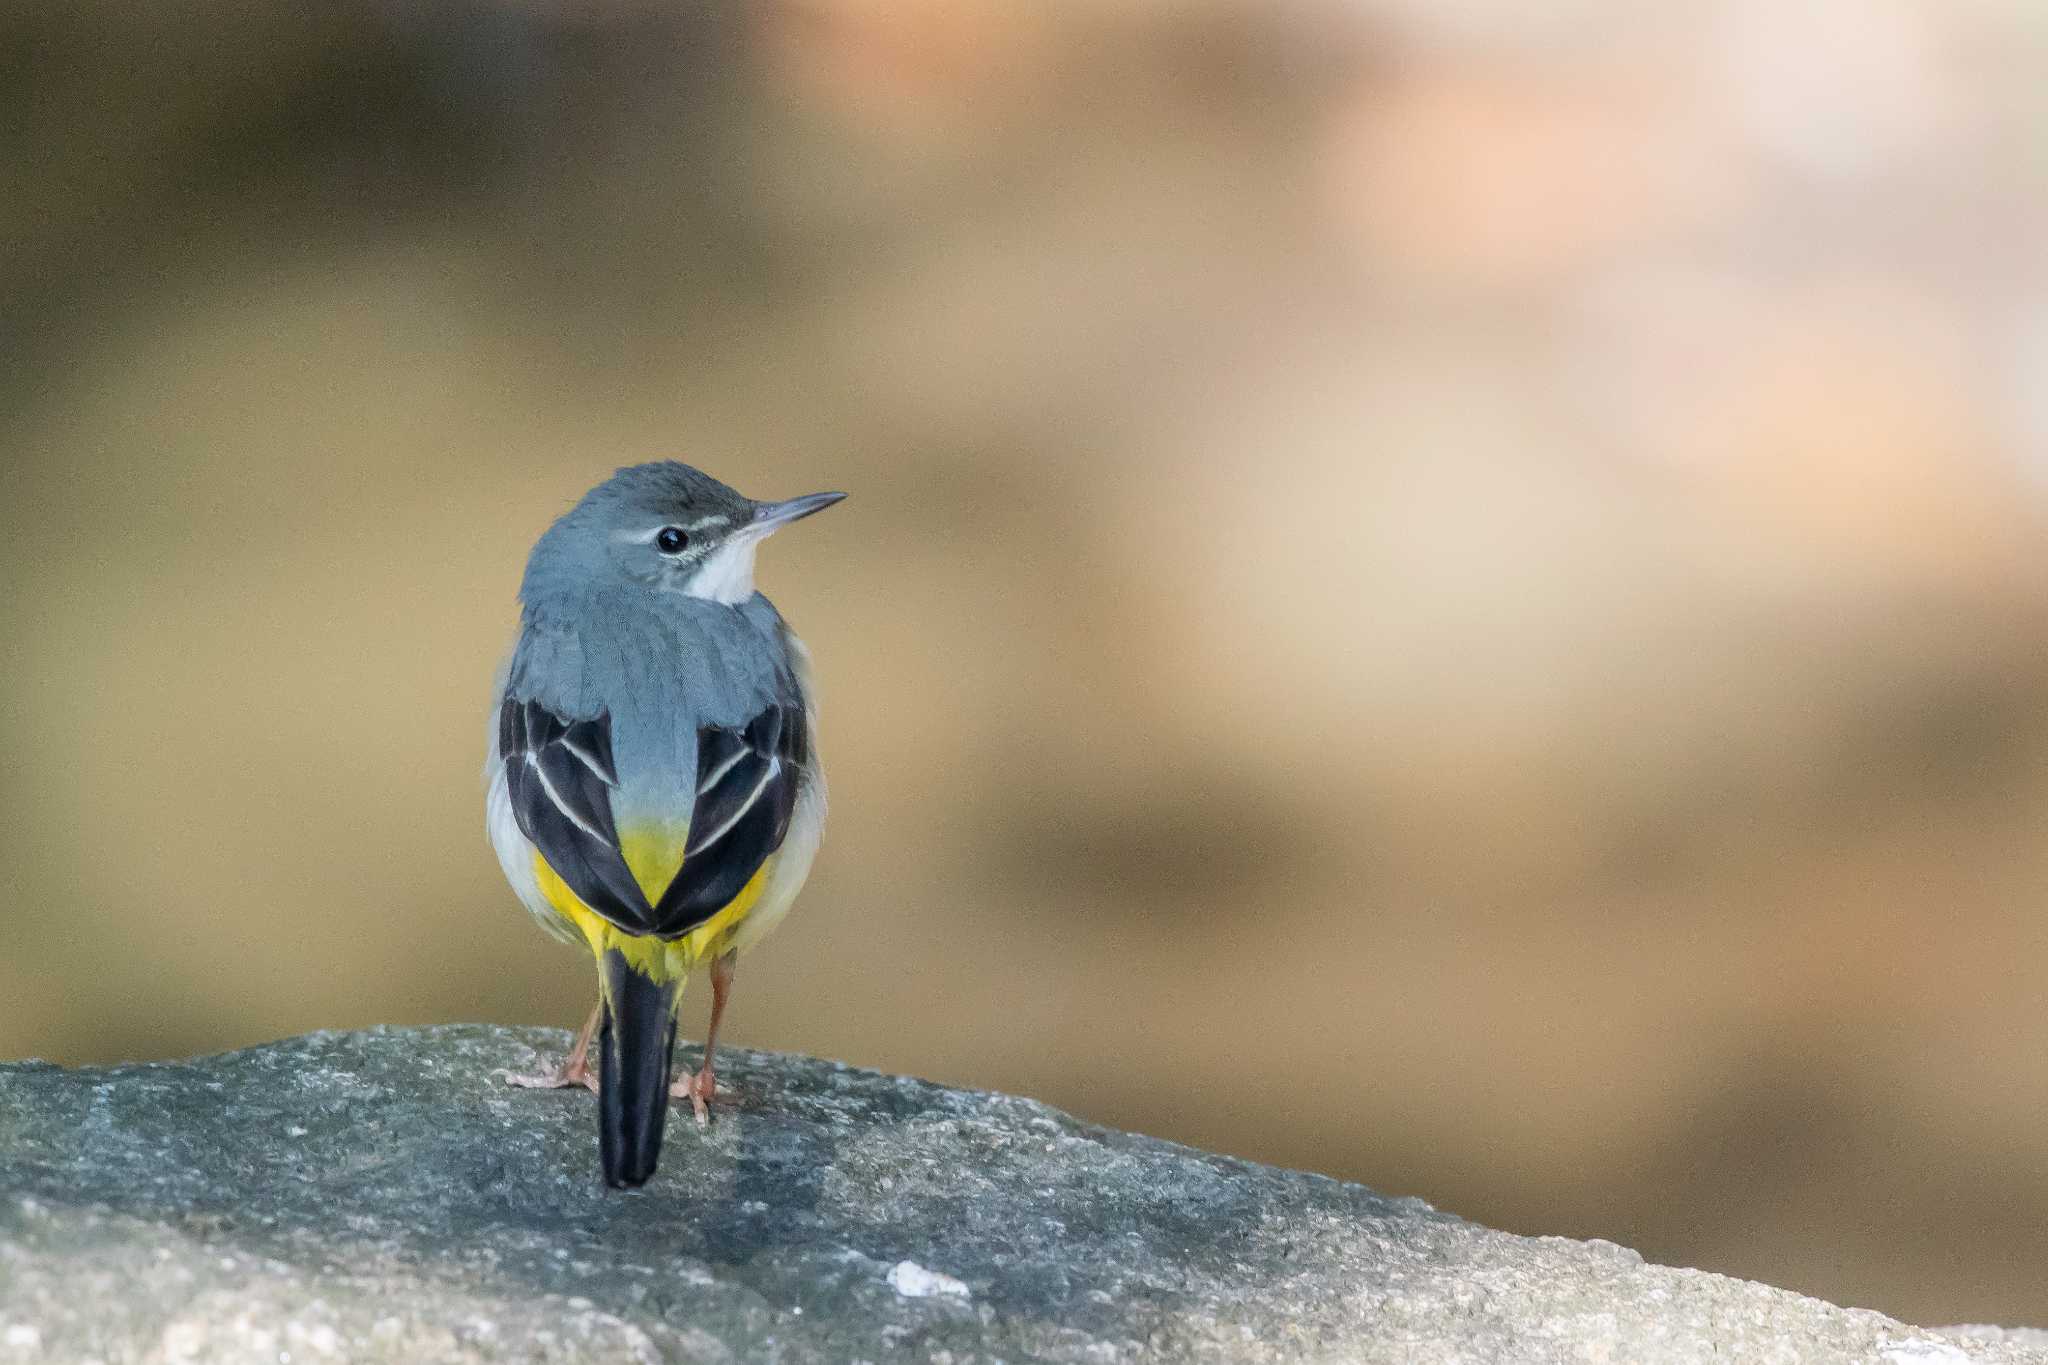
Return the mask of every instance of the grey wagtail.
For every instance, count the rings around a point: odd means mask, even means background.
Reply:
[[[593,1086],[598,1092],[603,1176],[612,1187],[640,1187],[655,1173],[669,1096],[690,1099],[701,1125],[714,1092],[713,1048],[739,956],[783,919],[808,876],[821,836],[827,799],[816,747],[807,650],[753,582],[757,546],[776,529],[842,500],[836,491],[763,504],[680,462],[626,467],[588,493],[539,538],[524,570],[520,635],[503,670],[488,768],[487,830],[510,885],[544,928],[567,942],[585,942],[596,959],[599,1000],[564,1064],[546,1075],[507,1077],[522,1087]],[[708,961],[714,1000],[700,1071],[671,1082],[677,1007],[688,975]],[[593,1080],[586,1057],[594,1033],[601,1058]]]

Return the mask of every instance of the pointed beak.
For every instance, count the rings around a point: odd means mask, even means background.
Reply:
[[[847,495],[842,492],[822,492],[777,502],[761,503],[756,505],[753,528],[764,535],[786,524],[813,514],[843,500]]]

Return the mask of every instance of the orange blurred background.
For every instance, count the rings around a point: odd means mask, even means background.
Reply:
[[[812,887],[787,927],[741,967],[731,1038],[1041,1097],[1096,1120],[1356,1179],[1516,1231],[1580,1235],[1925,1321],[2048,1322],[2048,570],[2048,12],[2027,0],[1288,4],[811,0],[712,9],[639,3],[82,4],[0,16],[0,455],[1,804],[13,883],[0,908],[0,1053],[82,1062],[174,1056],[323,1027],[477,1019],[574,1025],[592,995],[588,964],[537,932],[504,886],[481,833],[485,714],[526,548],[552,517],[617,464],[674,455],[764,497],[843,487],[854,499],[764,551],[761,580],[815,650],[835,813]]]

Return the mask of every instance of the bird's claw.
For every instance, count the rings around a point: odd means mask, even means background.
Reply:
[[[715,1073],[708,1067],[676,1079],[670,1087],[671,1098],[687,1098],[691,1102],[697,1124],[701,1128],[707,1128],[709,1123],[708,1102],[715,1094]]]
[[[571,1088],[580,1085],[596,1093],[599,1087],[598,1077],[586,1067],[564,1065],[552,1071],[539,1073],[515,1073],[505,1069],[496,1070],[491,1074],[513,1087],[529,1089],[554,1089]]]

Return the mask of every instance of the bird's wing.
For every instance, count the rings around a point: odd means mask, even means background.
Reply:
[[[698,773],[688,826],[671,839],[630,830],[622,839],[611,800],[619,782],[612,756],[609,717],[567,720],[536,700],[507,697],[501,708],[500,741],[512,810],[520,828],[553,870],[587,907],[629,933],[673,939],[711,918],[736,898],[781,845],[787,833],[809,752],[807,718],[799,699],[770,703],[743,727],[701,727],[697,737]],[[635,874],[656,866],[675,869],[664,887]],[[651,837],[680,847],[645,848],[633,844]]]
[[[539,701],[506,696],[500,708],[499,743],[511,809],[518,826],[553,871],[585,905],[608,920],[639,933],[647,933],[653,912],[623,859],[609,794],[618,786],[608,716],[569,720]]]
[[[807,718],[800,702],[770,704],[743,727],[705,727],[698,732],[698,773],[693,810],[681,865],[655,908],[656,931],[671,938],[707,920],[739,896],[767,860],[781,847],[790,825],[803,771],[809,762]]]

